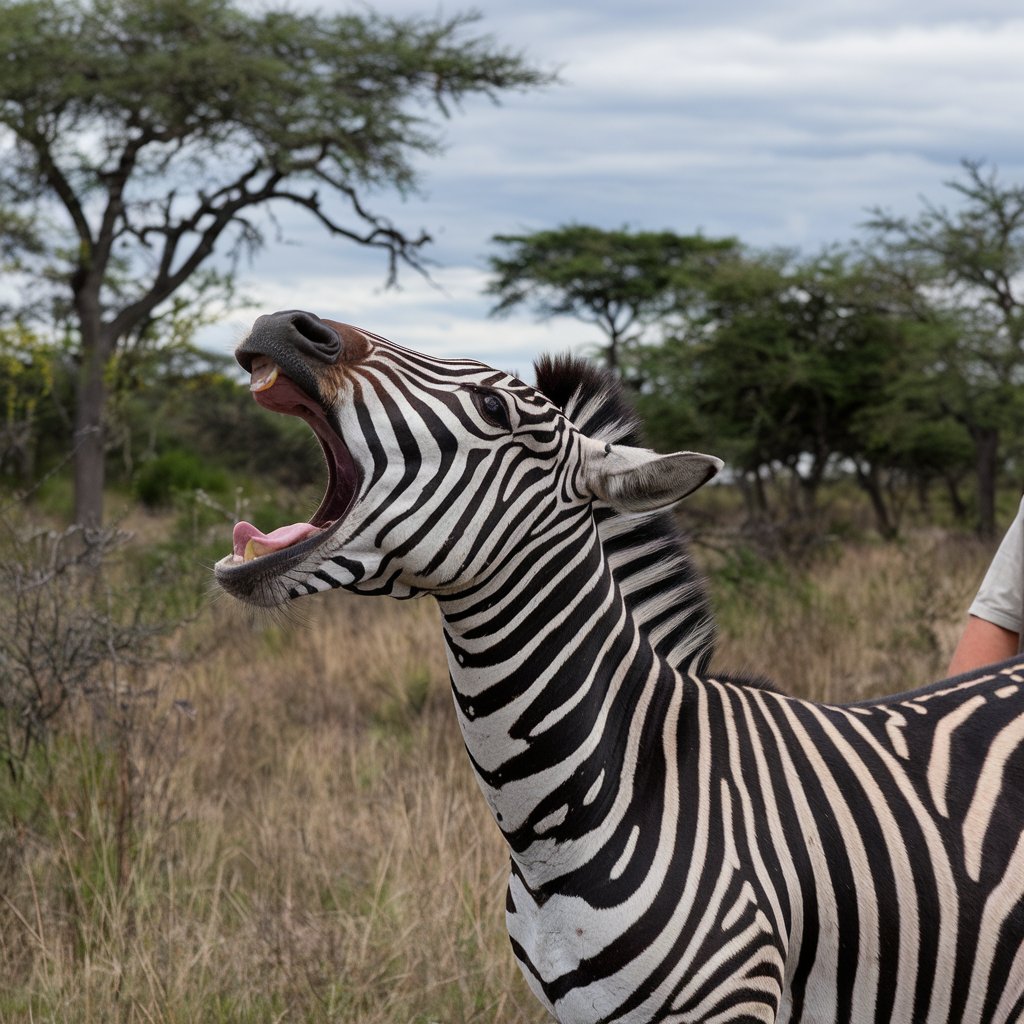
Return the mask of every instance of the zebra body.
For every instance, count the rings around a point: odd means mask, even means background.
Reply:
[[[624,1020],[897,1021],[1013,1021],[1024,1008],[1024,847],[1020,835],[1022,787],[1001,754],[1020,748],[1022,676],[1011,666],[964,681],[943,684],[871,706],[825,707],[721,680],[686,680],[665,711],[664,736],[689,764],[652,801],[658,812],[622,824],[600,861],[560,877],[562,891],[585,887],[586,897],[554,895],[538,901],[522,872],[512,876],[508,920],[513,945],[535,992],[562,1021]],[[607,972],[599,954],[618,942],[642,950],[623,979]],[[644,828],[663,846],[641,851]],[[995,758],[977,733],[997,737]]]
[[[578,367],[542,366],[536,390],[478,363],[422,357],[354,328],[291,312],[262,318],[238,352],[264,405],[307,418],[323,444],[330,472],[328,495],[310,523],[263,535],[240,523],[234,554],[217,565],[219,582],[241,598],[266,605],[335,587],[405,598],[431,592],[440,605],[457,716],[480,787],[512,853],[506,917],[512,946],[533,991],[561,1022],[1008,1022],[1024,1019],[1024,670],[1017,664],[869,704],[827,707],[707,674],[712,639],[705,594],[659,511],[704,482],[721,463],[693,452],[658,458],[633,446],[633,424],[615,402],[602,405],[599,386],[566,386]]]

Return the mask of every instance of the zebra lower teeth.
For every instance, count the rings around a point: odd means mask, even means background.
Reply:
[[[275,549],[260,543],[251,538],[245,545],[243,556],[243,560],[247,562],[273,551]]]
[[[232,561],[236,563],[247,562],[292,546],[312,535],[320,533],[334,524],[331,520],[318,527],[308,523],[297,523],[279,528],[268,534],[263,533],[250,523],[242,522],[236,524],[233,533],[233,552]]]

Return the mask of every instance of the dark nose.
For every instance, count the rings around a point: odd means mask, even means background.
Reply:
[[[249,336],[236,352],[236,358],[245,370],[250,371],[253,358],[258,354],[269,355],[279,362],[283,361],[279,356],[296,352],[310,359],[333,365],[343,355],[343,340],[334,329],[314,314],[298,310],[286,310],[260,316],[255,322]]]

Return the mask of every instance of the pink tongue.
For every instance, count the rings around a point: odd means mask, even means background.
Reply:
[[[248,540],[255,540],[269,550],[278,550],[289,546],[314,533],[320,532],[319,528],[307,523],[298,523],[278,528],[268,535],[263,533],[249,522],[240,522],[235,525],[233,532],[233,552],[236,557],[243,558]]]

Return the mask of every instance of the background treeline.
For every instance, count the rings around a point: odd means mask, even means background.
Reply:
[[[252,401],[231,359],[199,350],[186,340],[159,339],[151,346],[138,345],[112,360],[107,371],[110,384],[105,443],[106,479],[110,493],[121,496],[120,513],[134,500],[151,509],[172,508],[182,501],[194,501],[198,490],[211,500],[230,501],[238,488],[267,492],[319,487],[323,457],[301,422],[289,418],[267,416]],[[74,347],[46,340],[16,325],[0,330],[0,472],[9,495],[19,494],[67,521],[73,520],[70,466],[74,440],[74,385],[77,363]]]
[[[195,331],[234,301],[238,260],[266,243],[277,211],[291,209],[342,243],[379,253],[389,282],[401,268],[426,269],[427,232],[396,224],[373,209],[380,191],[407,192],[419,184],[423,159],[441,152],[444,122],[465,98],[544,88],[555,76],[474,29],[475,15],[391,18],[371,11],[330,16],[239,5],[230,0],[0,0],[0,352],[6,369],[0,473],[20,486],[68,458],[73,522],[91,529],[103,524],[107,473],[154,499],[189,480],[211,487],[236,456],[210,441],[203,418],[217,403],[202,398],[225,370],[188,348]],[[863,490],[881,535],[896,535],[911,493],[924,515],[948,515],[990,537],[997,531],[996,493],[1001,480],[1018,488],[1022,423],[1024,189],[980,162],[965,161],[959,176],[911,217],[871,211],[862,236],[817,254],[753,250],[741,239],[571,224],[496,238],[489,291],[503,315],[526,305],[542,316],[574,316],[593,325],[600,356],[632,385],[659,445],[709,448],[726,456],[752,519],[814,519],[824,484],[852,480]],[[140,385],[162,383],[140,401]]]
[[[824,483],[854,480],[869,501],[879,533],[892,538],[911,497],[923,514],[973,524],[984,537],[996,532],[996,497],[999,480],[1020,483],[1024,369],[1024,188],[1001,182],[995,169],[965,161],[960,178],[949,183],[954,207],[928,203],[913,220],[873,211],[863,237],[812,256],[788,251],[754,251],[737,240],[665,232],[611,231],[580,225],[494,239],[502,251],[491,259],[496,314],[507,314],[525,304],[541,317],[572,316],[590,324],[605,337],[596,354],[632,384],[654,443],[664,448],[697,447],[724,456],[753,519],[814,518]],[[932,506],[933,493],[942,492],[942,512]]]
[[[929,205],[916,221],[899,221],[877,212],[864,238],[814,255],[751,249],[735,239],[567,225],[527,235],[498,237],[489,290],[501,315],[526,305],[543,317],[572,316],[593,325],[594,354],[630,384],[655,447],[707,449],[725,458],[749,520],[827,525],[820,515],[822,489],[834,484],[859,488],[879,535],[895,537],[909,508],[917,521],[955,523],[992,537],[1001,525],[996,502],[1000,482],[1015,490],[1024,474],[1024,309],[1020,275],[1024,258],[1024,189],[1000,182],[994,170],[966,163],[961,179],[950,184],[961,201],[952,211]],[[248,401],[230,361],[196,350],[190,339],[197,321],[159,319],[111,357],[106,367],[105,458],[109,483],[153,506],[197,487],[221,499],[246,475],[290,487],[317,479],[318,454],[299,425],[265,416]],[[75,386],[81,352],[72,332],[60,341],[16,321],[0,327],[0,470],[10,486],[27,487],[65,462],[74,446]]]

